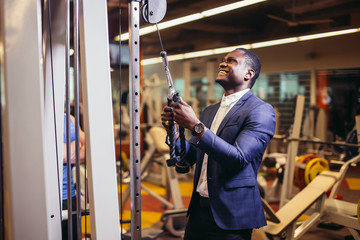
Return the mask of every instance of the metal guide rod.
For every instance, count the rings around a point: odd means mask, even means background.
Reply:
[[[66,85],[66,139],[67,173],[67,197],[68,227],[68,240],[72,240],[72,213],[71,190],[71,162],[70,164],[71,157],[70,134],[70,52],[69,54],[70,48],[70,0],[66,0],[66,19],[65,23],[66,27],[65,33],[66,31],[65,53],[66,57],[65,58]]]
[[[46,181],[49,189],[47,191],[51,196],[50,202],[48,201],[49,208],[55,213],[50,215],[50,220],[56,217],[56,221],[50,221],[52,226],[50,231],[54,239],[61,239],[61,231],[62,211],[61,176],[62,172],[60,167],[63,165],[63,160],[59,153],[59,147],[64,144],[63,134],[57,134],[63,130],[62,124],[58,124],[60,116],[61,123],[64,123],[64,80],[65,60],[62,65],[56,64],[57,69],[61,69],[61,74],[55,74],[55,64],[59,56],[54,50],[54,46],[60,39],[54,40],[52,33],[58,33],[57,29],[53,28],[52,21],[56,22],[60,16],[64,21],[65,8],[60,8],[56,2],[56,7],[54,8],[50,0],[48,0],[44,7],[43,11],[44,17],[43,22],[46,27],[44,29],[43,39],[44,72],[44,81],[45,85],[44,92],[44,112],[45,144],[45,159],[53,159],[56,161],[47,161],[45,167],[49,180]],[[60,40],[64,50],[65,40],[65,29],[63,29]],[[62,9],[60,14],[52,14],[53,9]],[[65,56],[63,51],[60,58],[64,60]],[[58,96],[61,96],[61,101],[57,102]],[[61,91],[57,91],[59,84]],[[66,6],[64,1],[61,5]],[[60,114],[56,114],[58,113],[57,109],[60,110]],[[52,181],[49,181],[51,175]],[[60,108],[56,106],[62,106]]]
[[[120,234],[122,234],[123,224],[123,207],[122,203],[123,193],[123,185],[122,187],[123,181],[122,166],[125,160],[126,159],[122,159],[121,155],[122,151],[122,140],[121,138],[119,139],[120,145],[119,149],[120,155],[120,166],[122,167],[117,168],[118,172],[117,173],[119,177],[120,181],[119,182],[120,188],[118,192],[119,203],[120,213],[120,230],[121,228]],[[122,132],[122,126],[121,121],[122,123],[121,109],[122,89],[122,80],[121,76],[122,70],[122,63],[121,58],[122,54],[121,47],[122,46],[121,41],[121,36],[122,30],[121,25],[122,23],[121,18],[122,14],[121,11],[121,7],[119,7],[119,39],[120,37],[119,44],[119,54],[120,58],[119,65],[119,94],[120,92],[119,101],[119,108],[120,122],[119,127],[120,127],[119,131]],[[120,0],[119,0],[119,4],[120,2]]]
[[[140,160],[141,157],[140,152],[140,70],[139,45],[140,47],[139,38],[139,29],[140,5],[139,1],[130,1],[129,4],[129,57],[130,85],[129,83],[130,105],[130,177],[131,213],[131,233],[132,239],[139,240],[141,239],[141,195]]]
[[[75,117],[75,140],[76,162],[76,181],[77,185],[76,192],[77,190],[76,197],[76,208],[77,212],[76,217],[77,225],[77,239],[82,239],[81,224],[81,192],[80,169],[80,153],[79,122],[79,65],[79,0],[73,0],[73,8],[74,24],[73,22],[74,35],[73,39],[74,43],[74,91],[75,109],[74,113]]]
[[[287,201],[291,199],[292,185],[293,180],[294,176],[295,164],[296,154],[297,156],[299,142],[293,141],[289,143],[287,153],[287,159],[285,167],[284,179],[283,184],[281,191],[280,202],[280,207],[284,205]],[[296,139],[300,137],[300,133],[303,111],[304,107],[305,97],[301,95],[297,95],[296,102],[294,120],[291,137]]]
[[[0,238],[1,240],[5,239],[5,231],[4,206],[4,181],[3,162],[3,150],[2,137],[0,140],[0,190]],[[0,136],[3,136],[2,131],[2,108],[0,107]],[[0,82],[2,78],[3,61],[2,56],[0,56]],[[0,106],[2,105],[2,100],[1,102],[2,96],[2,90],[3,90],[1,86],[3,84],[0,84]],[[3,52],[1,48],[1,52],[0,54]],[[1,33],[0,36],[1,38]]]

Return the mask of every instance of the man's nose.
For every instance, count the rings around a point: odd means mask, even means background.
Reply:
[[[222,61],[219,65],[220,68],[226,67],[227,65],[228,64],[224,61]]]

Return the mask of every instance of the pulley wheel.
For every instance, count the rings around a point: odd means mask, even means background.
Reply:
[[[305,180],[305,184],[308,185],[315,177],[319,175],[322,171],[329,170],[329,166],[328,161],[325,160],[320,158],[313,158],[315,159],[311,159],[307,164],[305,170],[305,174],[304,176]]]
[[[149,23],[148,12],[148,6],[149,5],[145,4],[141,7],[141,14],[142,12],[141,16],[143,20],[147,23]]]

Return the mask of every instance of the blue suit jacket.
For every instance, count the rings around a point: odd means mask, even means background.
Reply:
[[[232,108],[225,117],[220,125],[216,134],[209,130],[216,113],[220,105],[220,103],[207,107],[200,116],[200,119],[208,129],[204,134],[199,142],[193,137],[186,144],[186,160],[192,164],[196,163],[193,192],[188,212],[191,216],[191,211],[196,208],[199,201],[197,201],[198,194],[195,194],[201,170],[204,154],[208,154],[208,161],[207,176],[210,205],[215,221],[220,228],[225,229],[240,229],[257,228],[267,225],[257,184],[257,171],[268,143],[275,131],[275,114],[272,106],[264,102],[248,91]],[[179,140],[176,143],[176,150],[179,151],[180,147]]]

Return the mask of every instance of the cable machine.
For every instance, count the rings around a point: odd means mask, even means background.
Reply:
[[[61,222],[63,217],[61,201],[62,152],[64,97],[63,86],[66,81],[66,112],[69,116],[69,38],[70,0],[44,0],[43,4],[36,0],[0,0],[0,42],[2,101],[1,115],[2,119],[3,145],[4,206],[2,239],[61,239]],[[74,62],[75,80],[75,123],[78,133],[79,119],[79,76],[81,71],[84,123],[86,135],[86,160],[88,168],[91,233],[92,239],[119,239],[120,235],[113,127],[111,100],[111,91],[106,1],[93,0],[89,1],[74,0],[74,34],[75,56]],[[130,87],[130,131],[131,206],[131,239],[141,239],[140,160],[140,72],[139,41],[140,13],[148,23],[158,23],[166,14],[166,0],[150,1],[128,0],[129,7]],[[77,222],[81,221],[80,204],[79,198],[77,202]],[[68,218],[71,223],[71,201],[68,201]],[[67,136],[69,136],[69,118],[67,118]],[[71,231],[76,231],[69,226],[69,240]],[[77,175],[79,175],[79,165],[77,160]],[[69,160],[69,147],[66,152]]]
[[[4,239],[61,239],[61,194],[59,179],[62,174],[62,143],[64,115],[64,96],[66,39],[65,35],[67,12],[66,5],[71,1],[51,0],[40,1],[34,0],[0,0],[0,42],[2,98],[3,159],[4,189]],[[91,231],[92,239],[119,239],[120,235],[113,128],[111,101],[111,87],[110,82],[106,0],[79,1],[79,15],[80,65],[82,81],[83,110],[84,114],[86,138],[86,154],[88,169],[90,213]]]

